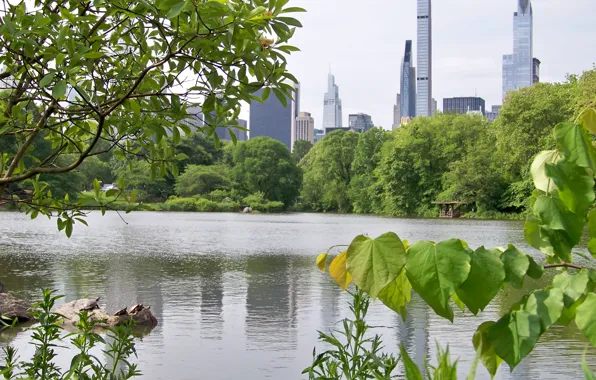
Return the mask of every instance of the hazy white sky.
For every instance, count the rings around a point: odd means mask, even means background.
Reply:
[[[393,107],[399,88],[400,65],[406,39],[412,39],[416,45],[416,0],[291,0],[287,5],[304,7],[309,13],[297,14],[304,27],[298,30],[291,42],[302,50],[289,58],[289,70],[301,81],[301,111],[311,112],[315,119],[315,128],[321,126],[329,63],[335,76],[343,104],[343,121],[346,126],[349,113],[363,112],[371,115],[375,124],[390,130],[393,118]],[[446,97],[478,95],[486,100],[487,107],[501,102],[501,55],[512,52],[512,27],[513,13],[517,8],[517,0],[434,0],[432,5],[433,29],[433,95],[442,109],[442,99]],[[592,68],[596,58],[596,0],[532,0],[534,15],[534,56],[541,60],[541,81],[563,81],[567,73],[579,73]]]

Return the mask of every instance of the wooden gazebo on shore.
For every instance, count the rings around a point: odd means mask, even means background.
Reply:
[[[459,218],[461,215],[461,206],[469,204],[469,202],[463,201],[446,201],[442,202],[432,202],[439,206],[440,213],[439,217],[444,218]]]

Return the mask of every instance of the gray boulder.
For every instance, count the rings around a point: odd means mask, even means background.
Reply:
[[[135,325],[138,326],[153,327],[157,325],[157,320],[149,308],[144,308],[132,314],[127,312],[125,315],[108,315],[106,311],[100,308],[96,308],[91,310],[87,310],[88,316],[90,321],[96,321],[98,327],[113,327],[121,325],[132,319],[135,321]],[[55,312],[65,317],[64,323],[73,326],[79,321],[79,313],[88,308],[88,306],[93,299],[80,299],[64,304]]]
[[[28,321],[32,319],[29,314],[31,305],[26,302],[13,297],[11,295],[4,293],[0,293],[0,319],[6,322],[13,322],[15,319],[19,322],[24,322]]]

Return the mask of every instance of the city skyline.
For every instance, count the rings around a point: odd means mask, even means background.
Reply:
[[[322,128],[323,108],[320,95],[326,92],[327,84],[325,78],[331,61],[336,82],[340,86],[343,106],[343,125],[351,113],[365,112],[371,115],[376,124],[390,130],[394,119],[392,111],[399,88],[400,65],[405,40],[415,38],[417,5],[414,0],[396,2],[380,1],[377,6],[366,8],[354,0],[330,0],[323,2],[312,0],[290,0],[290,5],[307,8],[308,13],[297,16],[305,27],[298,30],[290,43],[299,47],[303,51],[292,54],[288,60],[288,68],[302,83],[301,109],[313,114],[316,128]],[[501,104],[502,86],[502,55],[512,51],[512,13],[517,7],[516,0],[483,3],[483,12],[478,12],[477,3],[471,0],[455,0],[448,4],[441,2],[433,3],[433,96],[441,106],[443,98],[478,95],[485,99],[487,105]],[[596,13],[596,4],[591,0],[577,0],[572,8],[564,4],[549,3],[545,0],[534,0],[534,55],[542,61],[540,80],[544,82],[564,81],[567,73],[580,73],[591,68],[596,59],[591,52],[583,48],[583,41],[596,37],[589,15]],[[331,14],[372,26],[366,33],[347,22],[330,24],[327,17]],[[322,45],[311,41],[320,40],[321,36],[334,36],[332,43]],[[355,54],[355,46],[359,46],[361,54]],[[573,20],[573,24],[560,22],[566,19]]]

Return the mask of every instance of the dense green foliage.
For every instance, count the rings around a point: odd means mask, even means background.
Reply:
[[[488,123],[483,117],[471,115],[436,114],[429,118],[416,118],[409,124],[390,132],[375,128],[360,135],[341,131],[331,133],[313,147],[300,163],[304,171],[304,182],[301,199],[303,208],[315,211],[330,211],[383,214],[397,216],[437,216],[438,212],[432,201],[470,201],[467,211],[476,211],[481,217],[526,212],[533,187],[530,172],[531,158],[541,151],[553,147],[555,140],[551,132],[553,127],[560,122],[573,121],[587,106],[596,102],[596,68],[579,76],[571,76],[565,83],[555,84],[542,83],[509,94],[496,122]]]
[[[141,376],[136,365],[130,362],[131,358],[136,355],[136,351],[133,337],[132,324],[118,326],[113,329],[108,329],[107,339],[101,336],[97,332],[96,322],[90,320],[86,311],[79,313],[80,320],[76,325],[76,332],[65,334],[62,325],[63,316],[52,311],[56,301],[62,297],[53,295],[51,291],[44,289],[42,300],[32,306],[32,317],[39,321],[39,324],[32,328],[31,344],[35,347],[35,354],[27,361],[19,361],[16,350],[9,346],[3,349],[6,360],[5,366],[0,366],[0,377],[7,380],[16,379],[78,379],[101,380],[106,379],[123,380]],[[69,368],[61,369],[55,362],[63,343],[67,338],[76,349],[76,353],[71,362]],[[101,345],[111,363],[105,363],[92,353],[92,349]]]
[[[352,281],[360,289],[405,317],[413,290],[440,316],[454,322],[453,304],[476,315],[485,308],[499,292],[511,287],[521,289],[526,278],[541,279],[545,270],[559,270],[548,287],[528,293],[497,321],[483,322],[474,334],[473,343],[481,361],[493,377],[504,360],[512,370],[533,350],[542,335],[555,324],[565,326],[574,322],[592,345],[596,347],[596,262],[586,255],[581,265],[573,264],[575,248],[581,241],[587,227],[589,252],[596,259],[596,210],[591,210],[595,197],[596,149],[590,134],[596,133],[596,108],[587,108],[579,116],[576,123],[561,122],[552,130],[553,150],[538,153],[529,167],[534,187],[529,203],[530,208],[524,230],[526,243],[545,254],[538,264],[533,257],[510,245],[506,248],[470,248],[466,242],[453,238],[441,242],[419,241],[412,243],[402,241],[395,233],[387,233],[374,239],[366,236],[357,236],[345,251],[336,257],[329,265],[330,274],[342,288],[346,289]],[[317,265],[324,271],[328,252],[317,257]],[[583,369],[588,377],[588,366]]]
[[[220,143],[214,128],[221,126],[234,126],[242,103],[258,100],[254,93],[261,88],[285,102],[295,88],[288,82],[298,82],[286,69],[286,56],[297,49],[287,43],[301,23],[290,15],[304,9],[286,6],[287,0],[240,0],[224,1],[198,0],[148,0],[36,1],[2,1],[0,31],[0,76],[4,90],[0,97],[0,205],[10,203],[36,216],[42,214],[59,213],[59,226],[68,225],[67,232],[85,214],[80,211],[85,204],[74,196],[89,184],[90,177],[107,182],[111,175],[133,184],[120,183],[120,188],[139,187],[138,196],[158,199],[167,195],[166,185],[171,188],[175,176],[188,164],[206,165],[213,148],[191,154],[176,152],[177,146],[183,152],[192,146],[192,141],[181,142],[181,134],[189,134],[193,128],[214,138],[216,148]],[[118,160],[131,162],[129,175],[118,169],[107,173],[104,159],[82,166],[91,157],[104,155],[109,152]],[[189,107],[201,107],[208,124],[203,127],[191,126]],[[268,191],[266,195],[289,204],[292,197]],[[155,177],[167,177],[155,188],[148,185]],[[105,209],[98,192],[96,202]],[[87,175],[78,175],[76,170],[87,170]],[[134,200],[132,194],[123,198]]]

